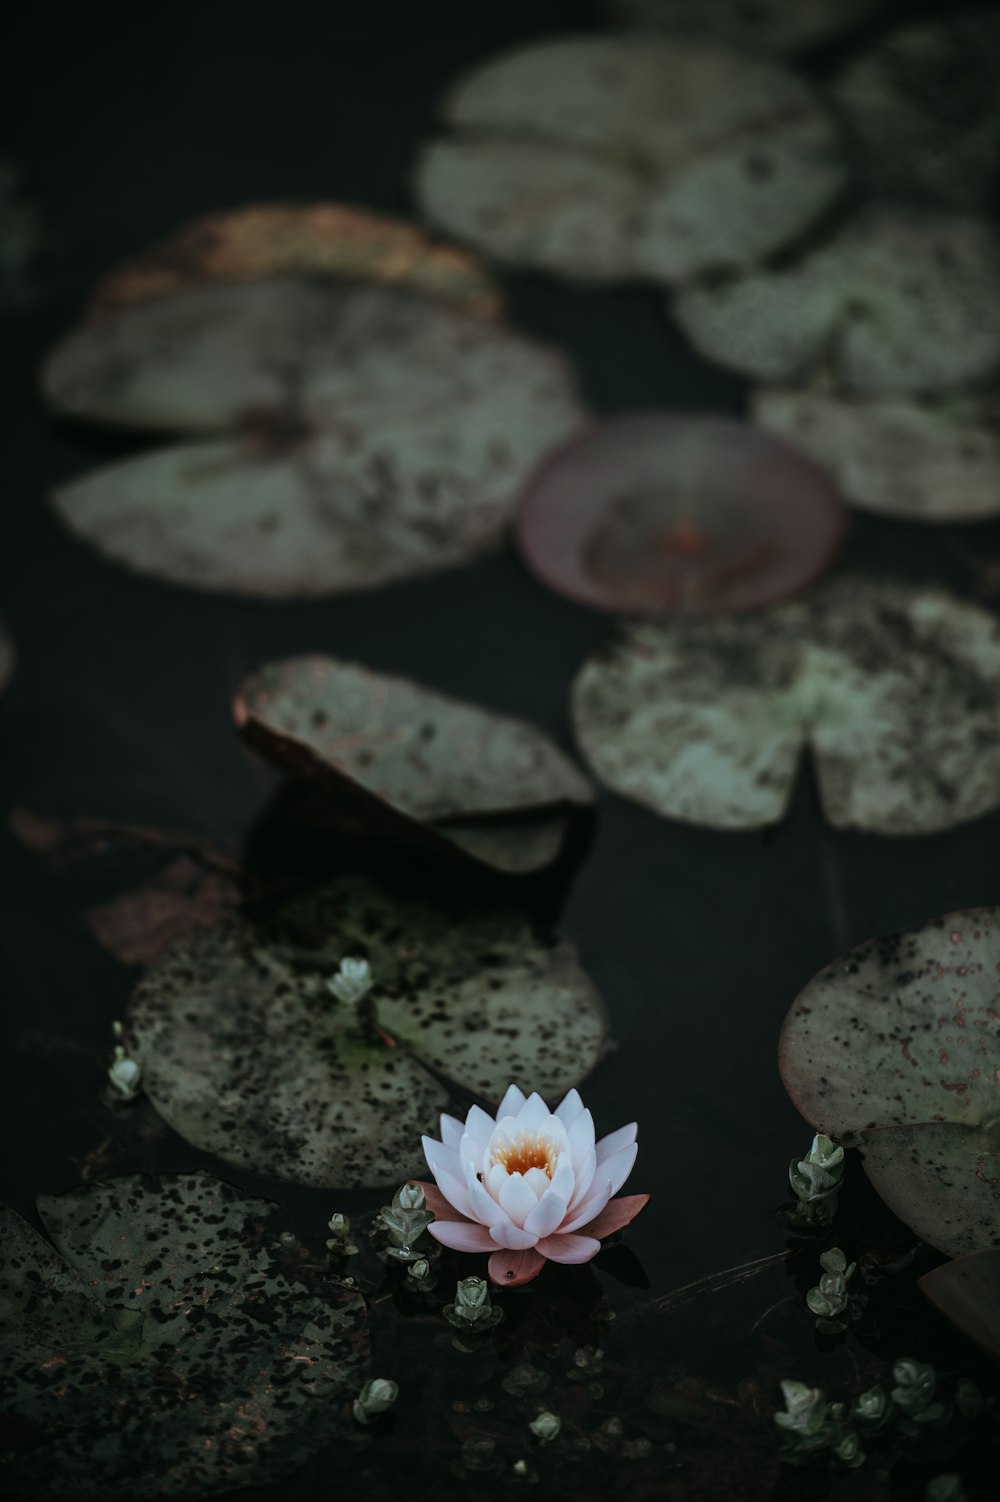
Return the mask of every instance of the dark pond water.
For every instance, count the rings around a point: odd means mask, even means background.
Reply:
[[[769,1416],[786,1375],[847,1395],[887,1376],[886,1359],[909,1353],[990,1385],[990,1375],[922,1300],[915,1277],[941,1260],[884,1212],[851,1162],[837,1237],[852,1255],[869,1249],[885,1267],[861,1336],[820,1341],[801,1297],[815,1277],[815,1250],[788,1242],[781,1214],[788,1160],[811,1136],[784,1093],[774,1063],[778,1028],[791,1000],[815,971],[851,943],[965,905],[1000,902],[1000,816],[934,838],[894,841],[830,832],[804,775],[785,823],[767,835],[722,835],[680,826],[605,795],[577,858],[525,898],[559,917],[607,1000],[616,1045],[586,1087],[600,1131],[638,1118],[641,1152],[630,1186],[654,1197],[623,1243],[584,1269],[547,1269],[539,1283],[504,1299],[508,1317],[479,1352],[456,1352],[436,1310],[465,1261],[444,1262],[439,1289],[420,1313],[399,1308],[390,1278],[375,1296],[373,1373],[397,1378],[403,1392],[391,1419],[252,1497],[534,1495],[681,1498],[919,1498],[927,1475],[960,1466],[973,1497],[992,1497],[989,1418],[957,1458],[945,1444],[892,1474],[779,1471]],[[63,531],[42,499],[52,484],[117,451],[113,441],[53,425],[35,397],[35,370],[101,270],[195,214],[256,199],[331,197],[406,213],[408,167],[443,85],[470,59],[513,41],[587,21],[590,8],[544,0],[391,5],[217,3],[157,8],[114,3],[54,19],[40,11],[19,18],[5,93],[10,154],[22,164],[51,238],[35,305],[4,320],[4,475],[0,599],[19,646],[19,670],[1,706],[5,805],[194,830],[238,848],[249,838],[297,864],[316,857],[268,811],[277,781],[235,739],[228,704],[240,680],[262,661],[306,650],[345,655],[536,722],[568,746],[567,685],[583,658],[609,635],[611,623],[542,591],[509,554],[418,584],[321,604],[266,606],[188,594],[113,570]],[[31,1218],[35,1196],[73,1188],[83,1175],[218,1167],[168,1133],[143,1143],[101,1100],[101,1063],[135,977],[95,946],[81,922],[85,908],[143,873],[134,854],[56,874],[4,833],[1,837],[5,1009],[3,1198]],[[507,279],[514,321],[569,351],[596,406],[607,412],[652,405],[740,413],[745,390],[689,353],[652,290],[584,293],[531,277]],[[928,532],[855,516],[849,558],[972,594],[975,580],[962,555],[1000,556],[1000,526]],[[280,1202],[284,1226],[315,1251],[333,1209],[364,1217],[385,1195],[308,1193],[222,1169],[224,1177]],[[526,1430],[540,1397],[564,1419],[561,1442],[543,1449]],[[601,1370],[583,1371],[574,1353],[602,1348]]]

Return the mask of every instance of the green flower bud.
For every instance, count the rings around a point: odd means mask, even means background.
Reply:
[[[376,1378],[365,1384],[353,1405],[354,1418],[361,1424],[369,1424],[394,1404],[398,1396],[398,1385],[393,1380]]]
[[[550,1443],[557,1437],[561,1429],[561,1419],[550,1411],[543,1411],[530,1423],[529,1427],[538,1440],[544,1444]]]

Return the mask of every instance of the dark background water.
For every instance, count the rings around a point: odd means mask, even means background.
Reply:
[[[7,36],[6,143],[43,215],[48,244],[33,305],[4,319],[0,602],[18,643],[19,669],[1,704],[4,801],[48,813],[92,815],[202,832],[238,847],[268,805],[276,780],[235,738],[228,706],[239,681],[262,661],[308,650],[348,656],[533,721],[568,746],[567,691],[574,672],[612,624],[543,591],[508,553],[420,583],[318,604],[258,604],[202,596],[129,576],[71,538],[44,503],[47,490],[122,446],[53,423],[35,394],[39,360],[76,318],[91,282],[111,264],[200,213],[257,200],[330,198],[410,213],[409,170],[443,87],[470,61],[516,41],[592,22],[591,7],[545,0],[358,5],[213,1],[156,8],[119,3],[22,13]],[[795,1294],[796,1262],[692,1302],[673,1318],[649,1302],[711,1273],[782,1251],[786,1164],[811,1136],[784,1093],[774,1064],[778,1028],[791,1000],[816,970],[851,943],[965,905],[1000,902],[999,815],[935,838],[895,841],[828,830],[805,773],[786,821],[768,834],[722,835],[667,822],[609,795],[602,796],[589,849],[565,878],[561,920],[608,1002],[616,1046],[586,1088],[600,1130],[637,1117],[642,1148],[630,1188],[654,1194],[626,1245],[585,1272],[554,1272],[513,1310],[502,1345],[482,1358],[456,1357],[421,1325],[381,1320],[376,1368],[405,1388],[385,1443],[318,1460],[265,1496],[327,1497],[337,1477],[378,1497],[404,1475],[410,1496],[473,1483],[452,1469],[461,1440],[478,1431],[450,1406],[496,1375],[565,1292],[568,1350],[599,1335],[619,1373],[584,1424],[596,1426],[628,1405],[655,1452],[647,1462],[596,1449],[585,1466],[532,1453],[543,1493],[766,1497],[775,1483],[765,1408],[777,1404],[776,1378],[794,1374],[834,1388],[868,1369],[865,1343],[823,1351]],[[30,1217],[35,1194],[71,1188],[109,1128],[99,1088],[111,1021],[122,1013],[134,976],[98,950],[81,923],[82,907],[121,885],[122,865],[57,876],[1,831],[3,1008],[12,1037],[4,1058],[4,1197]],[[691,354],[653,289],[585,292],[532,276],[506,277],[512,320],[569,352],[598,411],[654,406],[741,413],[744,386]],[[848,559],[972,592],[976,581],[964,557],[1000,555],[1000,526],[924,531],[855,514]],[[886,1297],[884,1328],[866,1343],[880,1356],[911,1352],[969,1372],[978,1366],[915,1292],[910,1275],[941,1260],[924,1249]],[[852,1163],[841,1238],[903,1256],[913,1239],[884,1214]],[[384,1195],[313,1195],[222,1171],[281,1200],[293,1230],[319,1238],[331,1210],[374,1208]],[[115,1171],[206,1166],[211,1162],[168,1134],[151,1164],[142,1146],[118,1150]],[[889,1497],[889,1484],[869,1471],[833,1481],[835,1496]],[[780,1495],[824,1495],[826,1479],[795,1476],[777,1482]],[[613,1330],[586,1313],[598,1290],[617,1314]],[[678,1421],[673,1390],[679,1381],[699,1411]],[[892,1494],[918,1497],[920,1484],[907,1471]],[[477,1483],[499,1496],[512,1484],[507,1473]],[[800,1286],[816,1280],[808,1252]]]

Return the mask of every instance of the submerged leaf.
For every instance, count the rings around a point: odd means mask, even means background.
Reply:
[[[653,414],[614,419],[592,427],[556,451],[535,474],[524,493],[518,524],[519,545],[528,565],[550,588],[588,605],[635,614],[733,611],[761,606],[805,587],[831,560],[843,532],[843,507],[832,485],[821,471],[784,444],[775,442],[746,424],[713,418],[682,418]]]
[[[966,1254],[922,1276],[918,1284],[921,1290],[950,1322],[996,1361],[1000,1362],[1000,1249]]]
[[[620,34],[549,40],[514,51],[477,69],[450,93],[444,113],[455,134],[427,146],[418,167],[417,192],[429,218],[503,261],[551,271],[584,281],[649,279],[675,284],[704,271],[750,266],[800,234],[832,201],[845,183],[837,130],[806,84],[774,63],[708,47]]]
[[[282,904],[257,921],[234,921],[173,947],[139,985],[126,1025],[131,1054],[142,1064],[145,1091],[169,1124],[190,1142],[239,1165],[299,1183],[328,1187],[398,1182],[420,1168],[419,1135],[433,1130],[450,1097],[437,1075],[489,1100],[499,1099],[512,1077],[548,1097],[560,1095],[591,1072],[603,1049],[605,1023],[602,1002],[566,945],[535,931],[513,912],[458,915],[421,902],[397,899],[365,880],[350,878]],[[375,985],[357,1008],[336,1002],[326,984],[346,955],[367,959]]]
[[[670,817],[721,829],[754,829],[780,820],[787,806],[804,749],[811,751],[823,810],[832,825],[890,835],[923,834],[951,827],[1000,807],[1000,627],[988,612],[931,589],[848,577],[832,580],[806,598],[752,616],[626,626],[617,643],[585,664],[573,688],[573,716],[578,744],[596,776],[610,787]]]
[[[785,1020],[779,1051],[782,1078],[796,1106],[816,1129],[860,1147],[868,1176],[891,1209],[930,1244],[953,1255],[1000,1245],[1000,909],[982,908],[947,915],[916,929],[863,944],[819,973],[800,994]]]
[[[364,1300],[326,1279],[317,1291],[277,1268],[262,1239],[263,1226],[276,1208],[205,1175],[166,1176],[156,1188],[135,1176],[40,1200],[39,1210],[57,1250],[10,1210],[2,1211],[0,1284],[7,1317],[3,1323],[0,1387],[4,1412],[38,1430],[41,1442],[5,1466],[7,1496],[26,1499],[133,1498],[201,1497],[276,1478],[331,1442],[347,1423],[346,1401],[358,1388],[368,1365]]]
[[[813,46],[841,33],[881,8],[886,0],[796,0],[793,5],[783,0],[695,0],[604,0],[604,7],[615,17],[676,35],[712,37],[715,41],[750,51],[789,53]]]

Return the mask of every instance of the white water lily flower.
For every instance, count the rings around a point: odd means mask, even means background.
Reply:
[[[445,1114],[441,1118],[441,1141],[423,1137],[424,1153],[437,1185],[423,1185],[428,1205],[437,1217],[428,1230],[441,1243],[459,1251],[490,1252],[489,1275],[493,1282],[510,1288],[527,1282],[539,1273],[546,1260],[581,1264],[595,1256],[603,1239],[629,1223],[648,1202],[648,1194],[611,1199],[630,1174],[637,1152],[635,1122],[596,1142],[593,1117],[573,1088],[552,1113],[537,1093],[526,1098],[518,1086],[510,1085],[494,1118],[473,1105],[464,1123]]]

